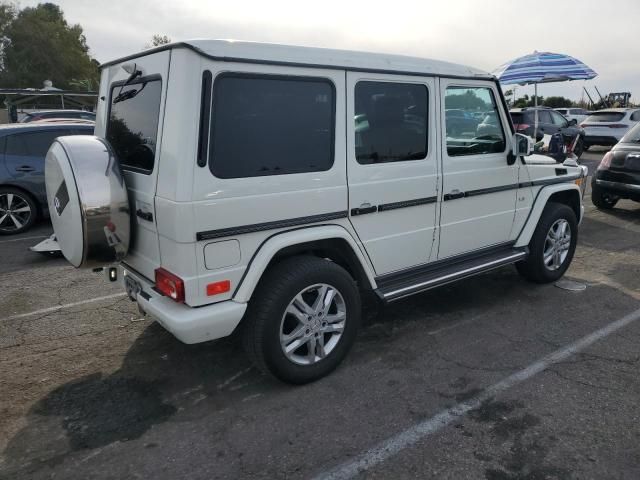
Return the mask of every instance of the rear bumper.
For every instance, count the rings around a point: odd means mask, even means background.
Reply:
[[[152,284],[145,278],[123,265],[121,279],[129,276],[139,283],[141,290],[135,297],[140,309],[149,315],[182,342],[189,344],[198,343],[220,338],[230,335],[240,322],[247,308],[247,304],[235,302],[231,300],[200,307],[190,307],[184,304],[177,303],[155,291]]]
[[[620,139],[614,136],[598,135],[593,135],[585,134],[584,140],[584,144],[588,146],[593,145],[612,146],[618,143],[619,140]],[[622,135],[619,137],[622,138]]]
[[[599,187],[603,188],[614,193],[629,194],[636,196],[640,196],[640,185],[636,184],[631,184],[599,179],[595,179],[595,184]]]

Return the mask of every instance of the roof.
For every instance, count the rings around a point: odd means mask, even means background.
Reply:
[[[592,112],[592,113],[607,112],[612,112],[623,113],[627,112],[631,110],[636,110],[639,108],[637,107],[628,107],[626,108],[609,108],[597,110]]]
[[[72,128],[89,129],[93,130],[94,126],[86,124],[70,122],[64,123],[38,123],[31,122],[27,123],[22,123],[0,124],[0,135],[2,135],[20,131],[51,130],[67,129]]]
[[[168,49],[187,48],[213,60],[224,61],[250,61],[254,63],[260,63],[299,66],[306,66],[318,68],[336,68],[359,71],[392,72],[459,77],[472,77],[493,78],[488,72],[470,67],[442,61],[416,57],[366,52],[252,42],[228,40],[212,40],[196,39],[164,45],[105,63],[102,68]]]
[[[47,110],[40,110],[29,112],[26,114],[31,116],[40,114],[59,113],[63,114],[66,113],[78,113],[91,114],[95,114],[94,112],[90,112],[85,110],[75,109],[51,109]]]

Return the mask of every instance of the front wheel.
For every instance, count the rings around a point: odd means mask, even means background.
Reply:
[[[572,260],[576,248],[578,232],[576,215],[572,209],[567,205],[555,203],[548,203],[543,212],[529,244],[529,255],[526,260],[517,263],[516,267],[519,273],[529,280],[538,283],[549,283],[557,280],[564,275]]]
[[[354,343],[361,316],[361,303],[357,285],[346,270],[331,261],[314,257],[300,257],[286,259],[272,267],[262,278],[249,304],[244,332],[244,344],[249,356],[259,368],[285,382],[299,384],[311,382],[328,374],[340,364]]]

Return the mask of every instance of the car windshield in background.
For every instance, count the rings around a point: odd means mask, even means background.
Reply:
[[[585,121],[585,123],[610,122],[616,122],[622,120],[626,114],[623,112],[593,112]]]
[[[640,123],[637,123],[634,127],[629,130],[620,141],[620,143],[640,143]]]
[[[126,169],[148,174],[153,170],[154,164],[160,105],[161,87],[161,81],[157,79],[123,86],[113,86],[111,93],[111,105],[106,137],[116,153],[122,166]]]

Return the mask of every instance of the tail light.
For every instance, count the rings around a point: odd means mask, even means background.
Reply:
[[[514,124],[514,129],[515,127],[516,131],[520,131],[528,129],[531,126],[528,124]]]
[[[623,124],[613,124],[609,125],[609,128],[628,128],[628,126]]]
[[[610,151],[605,154],[597,168],[597,170],[606,170],[610,168],[611,162],[613,157],[613,153]]]
[[[155,286],[158,291],[179,303],[183,303],[185,300],[185,294],[184,283],[182,279],[162,268],[155,269]]]

